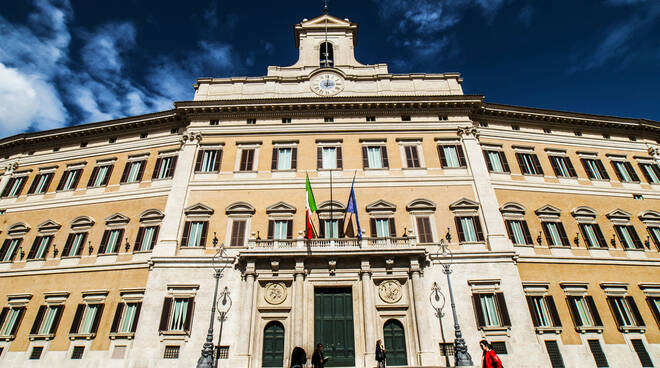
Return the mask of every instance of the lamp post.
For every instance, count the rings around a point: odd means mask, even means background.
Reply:
[[[218,318],[220,322],[220,327],[218,341],[218,346],[220,346],[221,342],[224,321],[226,320],[226,316],[231,308],[232,304],[232,300],[230,296],[230,291],[226,285],[219,298],[217,301],[217,307],[219,314]]]
[[[214,270],[215,286],[211,312],[211,317],[207,334],[206,341],[203,346],[200,357],[197,363],[197,368],[214,368],[215,366],[213,338],[213,329],[216,306],[216,302],[218,298],[218,291],[219,281],[226,266],[222,262],[223,254],[225,253],[224,244],[221,244],[219,249],[213,257],[211,262],[211,266]],[[215,232],[214,231],[213,246],[217,247],[218,240]],[[223,292],[223,299],[228,298],[228,289],[226,286]],[[224,313],[228,312],[227,308]],[[221,315],[224,316],[221,311]]]
[[[451,239],[451,234],[448,232],[445,237],[447,241],[446,243],[442,238],[439,246],[440,250],[438,254],[438,258],[443,270],[447,277],[447,281],[450,298],[450,305],[451,305],[455,329],[455,366],[473,366],[472,360],[467,348],[465,341],[462,336],[457,316],[450,276],[451,272],[451,266],[453,262],[453,255],[448,246],[448,243]]]
[[[431,293],[429,297],[431,304],[435,310],[435,314],[439,321],[440,326],[441,330],[442,341],[443,345],[442,346],[443,354],[445,357],[447,367],[450,367],[449,357],[446,350],[446,341],[442,321],[442,317],[444,317],[444,313],[442,311],[444,308],[446,301],[444,294],[443,295],[437,283],[438,282],[434,282]]]

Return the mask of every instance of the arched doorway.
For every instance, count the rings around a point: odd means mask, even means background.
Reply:
[[[386,322],[383,329],[384,335],[384,341],[386,352],[386,362],[388,366],[403,366],[407,365],[407,355],[404,328],[400,322],[392,319]]]
[[[284,327],[280,322],[274,321],[269,323],[264,327],[262,362],[262,367],[276,367],[280,368],[283,367],[284,347]]]

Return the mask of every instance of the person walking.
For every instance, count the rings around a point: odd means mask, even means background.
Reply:
[[[292,353],[291,362],[291,368],[303,368],[307,361],[306,353],[304,349],[298,346],[297,346],[293,349]]]
[[[322,344],[318,343],[312,357],[312,362],[313,368],[324,368],[325,363],[327,362],[329,358],[323,356],[323,348]]]
[[[378,339],[376,343],[376,348],[375,355],[377,363],[377,368],[385,368],[386,354],[385,349],[382,343],[382,339]]]
[[[502,363],[500,359],[494,351],[491,344],[486,340],[481,340],[479,344],[482,350],[483,357],[482,360],[482,368],[502,368]]]

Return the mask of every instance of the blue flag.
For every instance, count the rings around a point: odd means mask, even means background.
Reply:
[[[353,213],[355,216],[357,227],[358,234],[358,238],[361,239],[362,237],[362,233],[360,223],[359,223],[357,207],[354,190],[353,187],[353,182],[351,189],[346,210],[347,213]]]

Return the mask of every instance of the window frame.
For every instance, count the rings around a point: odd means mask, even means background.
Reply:
[[[93,169],[88,181],[87,188],[101,188],[107,186],[113,172],[115,160],[109,160],[97,161],[96,165]],[[104,176],[102,180],[97,184],[99,172],[100,172],[102,168],[107,168],[104,172]]]
[[[328,170],[343,170],[343,164],[342,141],[333,141],[323,142],[317,140],[317,171]],[[323,150],[326,149],[335,148],[335,168],[331,168],[325,167],[324,162],[324,157]]]
[[[20,197],[25,186],[28,180],[30,171],[25,172],[16,173],[10,177],[7,181],[7,183],[3,189],[2,193],[0,198],[16,198]],[[18,180],[20,180],[19,184],[15,185]],[[12,195],[10,195],[11,192],[16,192]]]
[[[660,185],[660,164],[659,164],[651,159],[647,159],[637,158],[637,162],[639,169],[642,173],[648,184],[653,185]],[[654,181],[652,175],[648,172],[647,168],[651,168],[650,169],[657,180]]]
[[[2,308],[0,312],[0,339],[10,341],[15,339],[16,335],[25,315],[26,308],[26,304],[16,305],[9,304],[8,306]],[[16,318],[12,321],[10,318],[15,315],[12,313],[16,313]],[[7,333],[4,333],[11,325],[11,329]]]
[[[41,169],[35,176],[32,181],[27,193],[29,195],[40,195],[48,193],[48,192],[53,180],[56,168]],[[43,180],[43,184],[41,190],[37,192],[37,190],[41,183],[41,180]]]
[[[380,140],[378,141],[364,141],[362,144],[362,161],[364,170],[389,170],[389,162],[387,150],[386,140]],[[371,167],[370,162],[369,153],[369,149],[373,149],[378,147],[380,156],[380,167]]]
[[[293,172],[297,171],[298,154],[297,141],[295,142],[273,142],[272,156],[271,163],[271,171],[276,172]],[[281,169],[279,168],[281,161],[281,152],[284,150],[291,150],[288,165],[290,167]]]
[[[576,179],[578,176],[574,166],[569,156],[564,153],[552,151],[548,151],[548,158],[554,173],[557,178]],[[567,175],[564,175],[564,168]],[[560,165],[563,163],[563,166]]]
[[[82,176],[84,167],[84,164],[79,164],[77,165],[72,165],[68,166],[66,170],[63,172],[57,187],[56,192],[61,192],[74,191],[76,190]],[[65,189],[66,184],[68,181],[70,175],[74,174],[75,172],[75,176],[72,183],[70,188]]]
[[[9,235],[8,237],[4,239],[2,244],[0,247],[0,263],[13,263],[16,256],[17,255],[23,241],[23,236],[13,236]],[[6,258],[7,254],[10,249],[11,244],[13,241],[17,241],[10,255],[8,260],[3,260]]]
[[[26,257],[26,261],[43,261],[47,259],[48,253],[53,242],[54,236],[53,234],[39,234],[34,240]],[[44,249],[40,257],[36,257],[41,247],[41,245],[44,239],[48,239]]]
[[[611,165],[617,177],[621,183],[640,183],[640,179],[633,167],[631,163],[627,160],[625,156],[621,157],[622,156],[607,155],[610,160]],[[619,164],[623,165],[623,169],[618,165]],[[625,173],[621,171],[625,169]]]
[[[532,150],[516,150],[515,154],[522,175],[527,176],[532,176],[543,177],[545,174],[539,159],[537,153]],[[527,160],[524,159],[528,156],[531,161],[531,166],[529,166]]]
[[[142,181],[147,163],[147,155],[141,155],[137,157],[129,157],[124,167],[120,180],[120,184],[125,184],[138,183]],[[137,176],[134,181],[129,181],[129,177],[130,177],[133,170],[133,166],[139,164],[140,166],[137,172]]]
[[[463,169],[467,168],[467,162],[463,147],[460,142],[447,142],[437,141],[437,150],[441,168],[446,169]],[[445,147],[453,147],[454,149],[458,166],[449,166],[446,154],[444,150]]]
[[[68,235],[63,249],[60,258],[73,258],[80,257],[85,246],[85,242],[89,234],[87,230],[80,231],[76,231],[72,230]],[[76,254],[71,255],[73,243],[75,239],[78,235],[82,235],[82,239],[80,242],[79,247],[75,253]]]
[[[178,151],[170,151],[166,152],[159,152],[152,174],[151,179],[153,181],[163,180],[167,180],[172,179],[175,173],[176,168],[178,159]],[[163,172],[162,169],[163,163],[170,158],[168,167]],[[164,174],[161,178],[161,171]]]
[[[508,160],[505,153],[501,147],[493,147],[487,146],[482,151],[484,156],[488,171],[491,173],[504,174],[510,174],[511,172],[510,167],[508,163]],[[493,153],[497,154],[500,166],[501,166],[503,171],[496,171],[490,157],[489,153]]]
[[[200,147],[198,151],[195,162],[195,170],[194,170],[196,174],[219,173],[222,162],[223,150],[222,145],[205,145]],[[205,160],[205,156],[208,152],[215,152],[212,165],[207,164],[207,166],[211,166],[212,170],[205,170],[209,167],[204,167]]]
[[[234,173],[256,173],[258,170],[259,158],[259,154],[261,142],[249,143],[237,143],[236,158]],[[243,159],[244,153],[252,150],[251,162],[250,167],[243,167]]]
[[[611,181],[610,176],[600,158],[598,158],[596,154],[586,153],[582,153],[578,152],[584,171],[588,178],[592,181]],[[593,162],[593,167],[588,163]],[[596,171],[596,170],[599,177],[596,177]]]
[[[405,139],[397,138],[396,140],[399,146],[401,162],[404,169],[422,169],[426,168],[423,152],[421,139]]]
[[[164,298],[159,327],[159,335],[186,335],[190,336],[192,329],[195,305],[195,296],[170,294]],[[182,312],[181,329],[172,329],[173,319],[177,301],[181,301],[187,303],[185,312]]]
[[[88,302],[84,301],[78,304],[69,332],[69,339],[93,339],[96,337],[105,306],[105,298],[101,301],[96,300]],[[94,306],[95,308],[93,319],[90,322],[89,331],[85,332],[81,331],[89,317],[89,313]]]

